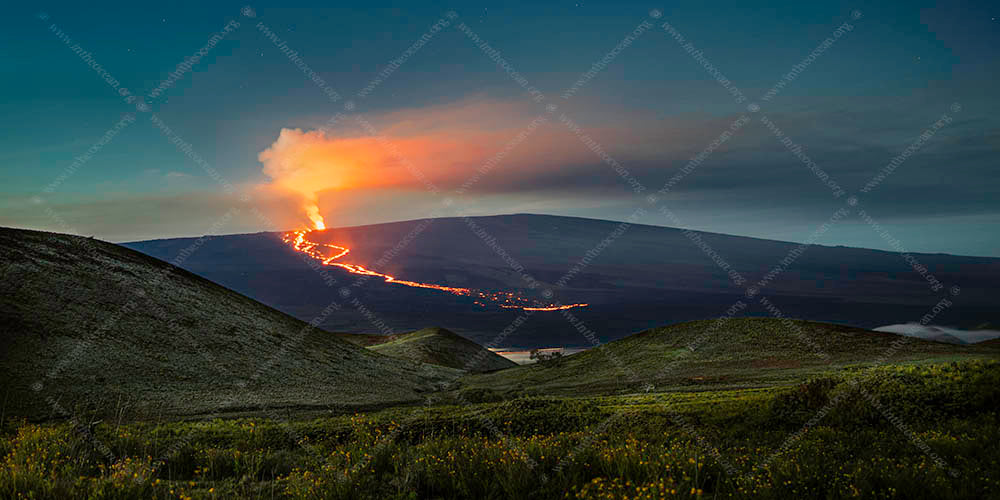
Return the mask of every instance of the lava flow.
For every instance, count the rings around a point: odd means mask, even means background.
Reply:
[[[460,296],[467,296],[476,298],[475,304],[486,306],[483,302],[496,303],[499,307],[532,311],[555,311],[588,306],[584,303],[566,304],[546,304],[524,298],[512,292],[487,292],[468,288],[454,287],[404,280],[368,269],[360,265],[340,262],[335,262],[351,252],[349,248],[336,245],[310,241],[305,238],[313,230],[299,230],[283,234],[283,241],[291,245],[296,251],[301,252],[319,261],[325,266],[335,266],[344,269],[353,274],[383,278],[385,282],[412,287],[438,290]],[[328,249],[329,255],[325,255],[323,249]]]

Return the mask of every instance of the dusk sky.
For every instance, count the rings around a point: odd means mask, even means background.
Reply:
[[[4,14],[0,154],[4,175],[0,225],[91,235],[113,241],[294,229],[309,225],[312,205],[330,227],[452,215],[480,215],[527,212],[623,220],[643,207],[642,223],[803,242],[838,209],[849,205],[882,225],[881,233],[856,213],[834,225],[817,240],[824,244],[1000,257],[1000,188],[995,181],[1000,145],[997,87],[1000,9],[994,2],[785,2],[762,8],[716,2],[644,3],[571,1],[549,6],[417,3],[381,9],[229,2],[152,5],[56,3],[13,6]],[[651,206],[650,194],[675,214],[673,221]],[[186,69],[177,67],[201,50],[205,55]]]

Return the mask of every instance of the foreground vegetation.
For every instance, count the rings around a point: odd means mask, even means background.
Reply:
[[[393,335],[339,333],[333,334],[338,338],[359,346],[365,347],[386,356],[474,372],[487,372],[516,367],[516,363],[490,351],[478,344],[444,328],[431,327]]]
[[[1000,497],[996,474],[1000,452],[1000,362],[967,361],[959,363],[900,366],[837,372],[799,385],[773,388],[586,398],[524,398],[498,403],[430,406],[298,421],[255,419],[88,425],[7,423],[0,445],[0,497],[5,498],[575,498],[748,497],[864,497],[937,498]]]
[[[553,363],[467,376],[461,382],[470,393],[468,400],[509,399],[513,396],[546,395],[573,396],[586,395],[595,396],[636,392],[645,383],[653,383],[656,388],[688,391],[750,388],[793,384],[831,371],[869,364],[877,365],[886,362],[880,358],[889,352],[894,362],[909,363],[948,362],[974,358],[1000,359],[1000,344],[957,345],[934,342],[842,325],[809,321],[750,317],[691,321],[651,329],[560,359]]]

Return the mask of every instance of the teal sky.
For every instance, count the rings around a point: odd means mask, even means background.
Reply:
[[[193,235],[291,229],[305,223],[300,191],[281,190],[259,155],[275,145],[284,128],[304,132],[269,167],[277,170],[303,147],[304,135],[319,129],[351,101],[355,106],[315,146],[336,155],[349,150],[353,161],[346,185],[309,180],[328,226],[367,224],[437,215],[530,212],[624,220],[708,146],[742,114],[751,120],[674,186],[662,200],[679,218],[671,222],[652,209],[640,222],[803,242],[851,196],[908,251],[1000,256],[1000,190],[996,183],[1000,146],[996,83],[1000,8],[989,2],[873,2],[677,3],[581,2],[457,5],[424,2],[355,8],[317,4],[247,3],[101,4],[45,2],[8,9],[0,34],[3,47],[0,158],[3,175],[0,225],[79,233],[117,241]],[[894,249],[888,240],[855,215],[824,232],[820,243]],[[449,195],[538,115],[549,120],[462,195]],[[142,110],[119,94],[147,95],[216,35],[212,48]],[[764,115],[844,191],[838,196],[759,119]],[[846,22],[851,26],[766,102],[761,97]],[[641,192],[558,119],[566,116],[645,189]],[[258,22],[279,37],[328,88],[327,93],[269,39]],[[920,145],[868,194],[860,189],[917,140]],[[472,32],[528,82],[523,86],[475,44]],[[418,179],[399,175],[407,162],[424,172],[442,191],[434,194]],[[150,121],[153,114],[205,162],[199,164]],[[716,67],[747,99],[740,103],[702,63]],[[599,68],[593,66],[644,23],[649,26]],[[119,84],[117,89],[71,48],[77,44]],[[667,22],[700,52],[696,59],[661,26]],[[406,59],[364,96],[356,95],[403,55]],[[597,69],[570,99],[559,96],[591,68]],[[376,142],[362,124],[372,124],[388,142]],[[399,144],[405,159],[387,153],[387,143]],[[101,137],[134,115],[105,145]],[[450,196],[457,202],[443,214],[441,199]],[[920,140],[944,116],[948,122]],[[545,95],[541,102],[532,101],[532,88]]]

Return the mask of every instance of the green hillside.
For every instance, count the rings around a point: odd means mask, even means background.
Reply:
[[[443,328],[431,327],[397,335],[387,336],[364,334],[338,334],[339,337],[357,345],[365,346],[374,351],[391,357],[454,368],[475,372],[487,372],[516,367],[516,363],[490,351],[476,343]]]
[[[79,411],[113,412],[140,417],[258,411],[265,408],[305,409],[354,408],[413,402],[457,375],[459,371],[390,358],[340,340],[328,333],[169,264],[123,247],[87,238],[50,233],[0,228],[0,274],[5,285],[0,292],[0,392],[4,392],[6,417],[21,415],[33,418],[66,418]]]
[[[393,335],[353,333],[345,333],[337,332],[333,334],[340,339],[361,347],[370,347],[388,341],[397,336]]]
[[[116,454],[80,453],[90,447],[89,438],[69,423],[27,424],[0,435],[0,498],[191,499],[249,498],[288,499],[524,499],[567,498],[590,499],[832,498],[979,499],[1000,497],[996,476],[1000,431],[996,410],[1000,400],[1000,362],[967,361],[916,366],[891,365],[816,379],[791,387],[670,393],[636,396],[529,398],[494,403],[394,408],[368,413],[295,420],[264,418],[177,422],[98,423],[93,437]]]
[[[651,392],[759,387],[798,382],[818,373],[854,366],[882,363],[947,361],[968,358],[1000,358],[1000,345],[994,343],[975,345],[953,345],[838,325],[796,320],[781,320],[770,318],[735,318],[724,321],[708,320],[687,322],[649,330],[549,363],[522,366],[496,373],[471,375],[462,379],[463,387],[478,394],[486,392],[502,398],[528,394],[609,394],[645,392],[649,383]]]

